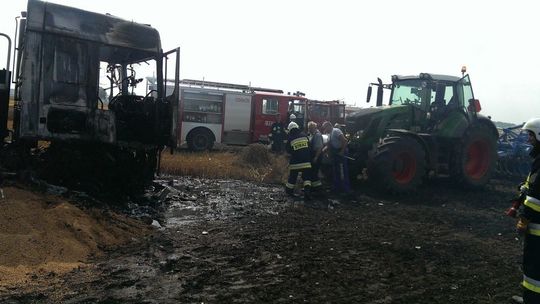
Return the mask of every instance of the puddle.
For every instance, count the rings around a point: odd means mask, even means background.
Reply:
[[[266,214],[277,215],[289,205],[280,186],[260,185],[242,181],[220,180],[209,180],[179,177],[173,179],[157,181],[166,187],[168,192],[165,198],[167,202],[164,214],[164,226],[168,228],[178,227],[202,221],[223,220]]]

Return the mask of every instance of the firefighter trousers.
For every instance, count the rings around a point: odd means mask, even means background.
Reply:
[[[523,271],[524,275],[523,282],[524,291],[523,298],[525,304],[540,304],[540,236],[531,234],[531,226],[539,224],[530,223],[528,232],[525,236],[524,242],[523,263]]]
[[[300,173],[303,181],[304,193],[308,195],[311,191],[312,180],[311,173],[312,168],[303,168],[301,169],[289,169],[289,175],[288,180],[286,184],[286,193],[289,194],[293,194],[297,179]]]

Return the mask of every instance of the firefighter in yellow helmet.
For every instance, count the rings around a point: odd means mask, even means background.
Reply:
[[[289,135],[286,147],[287,151],[290,155],[289,166],[289,175],[288,180],[285,186],[285,190],[288,195],[294,196],[294,190],[299,173],[301,173],[303,182],[305,199],[310,199],[311,181],[311,159],[309,143],[309,139],[299,128],[298,124],[294,122],[290,122],[288,126]]]
[[[522,284],[524,288],[523,303],[530,304],[535,303],[540,303],[540,175],[540,118],[535,118],[526,122],[522,129],[528,132],[528,141],[532,146],[530,156],[534,159],[527,179],[522,188],[524,195],[523,207],[520,213],[517,230],[524,234],[523,265],[523,280]]]

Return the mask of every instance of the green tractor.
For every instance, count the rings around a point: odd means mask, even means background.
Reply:
[[[369,102],[373,86],[377,86],[377,100],[376,107],[365,108],[346,117],[347,132],[349,137],[349,153],[353,160],[350,165],[351,174],[355,177],[367,177],[383,190],[395,193],[405,193],[413,191],[428,177],[447,175],[460,184],[469,188],[481,187],[487,183],[496,165],[498,131],[490,118],[480,115],[480,103],[474,97],[469,76],[459,77],[422,73],[416,76],[392,76],[392,84],[383,84],[379,78],[377,83],[371,83],[368,89],[367,103]],[[391,91],[388,105],[383,106],[383,93],[385,89]]]

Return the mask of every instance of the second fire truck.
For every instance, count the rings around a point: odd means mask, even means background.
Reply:
[[[317,101],[307,99],[303,93],[286,94],[281,90],[226,83],[184,79],[180,81],[180,101],[178,127],[178,144],[186,144],[190,150],[199,151],[211,149],[215,142],[230,145],[245,145],[258,142],[267,143],[271,125],[275,122],[279,113],[283,123],[288,124],[290,114],[295,114],[297,122],[304,128],[309,120],[316,121],[320,125],[324,121],[343,124],[345,116],[345,103],[338,101]],[[150,84],[152,79],[148,79]]]

